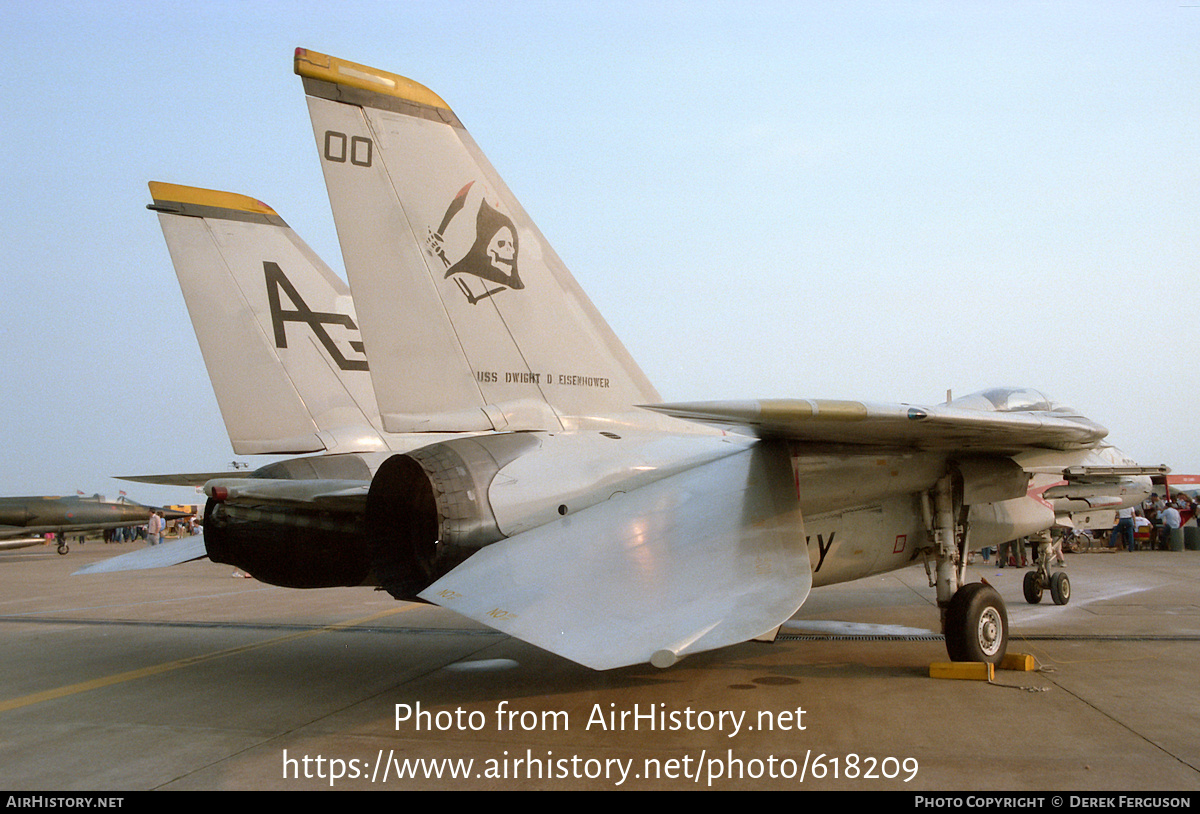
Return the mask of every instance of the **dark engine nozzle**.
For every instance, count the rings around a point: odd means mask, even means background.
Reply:
[[[366,502],[366,542],[378,583],[397,599],[410,599],[479,549],[503,538],[488,500],[488,490],[499,469],[539,444],[535,437],[527,434],[511,434],[469,437],[436,444],[388,458],[374,475]]]
[[[359,515],[328,512],[298,512],[270,506],[247,506],[220,502],[210,499],[206,504],[204,520],[205,546],[211,561],[235,565],[267,584],[296,588],[354,586],[362,584],[370,572],[370,562]]]
[[[240,567],[263,582],[286,587],[311,588],[377,584],[399,599],[414,599],[426,587],[482,547],[503,538],[488,500],[488,490],[499,469],[540,444],[532,434],[514,434],[468,437],[437,443],[386,459],[371,478],[365,506],[314,502],[308,505],[210,499],[205,510],[205,544],[211,560]],[[361,485],[369,476],[361,462],[303,458],[305,470],[295,461],[258,470],[266,476],[299,481],[331,476]]]

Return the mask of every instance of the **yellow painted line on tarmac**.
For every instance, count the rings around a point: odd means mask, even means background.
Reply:
[[[271,646],[315,635],[369,623],[377,619],[416,609],[419,605],[407,605],[360,618],[337,623],[308,631],[296,632],[260,642],[199,655],[103,677],[0,702],[0,713],[9,711],[142,678],[149,677],[264,647]]]

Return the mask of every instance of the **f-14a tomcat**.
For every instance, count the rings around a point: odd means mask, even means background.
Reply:
[[[348,290],[268,205],[241,195],[152,182],[150,190],[237,453],[319,453],[264,466],[247,477],[209,479],[204,538],[207,555],[283,587],[378,586],[402,601],[425,599],[597,670],[644,662],[667,667],[683,656],[769,635],[800,609],[810,590],[927,561],[951,659],[999,662],[1006,650],[1008,617],[1000,595],[984,583],[966,584],[965,552],[1070,523],[1074,512],[1133,504],[1149,491],[1149,473],[1103,442],[1106,429],[1031,389],[994,389],[933,406],[816,399],[665,404],[443,99],[405,77],[300,49],[293,64],[303,83],[349,281]]]

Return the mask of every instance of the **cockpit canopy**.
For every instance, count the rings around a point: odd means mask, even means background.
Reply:
[[[1076,415],[1076,409],[1062,403],[1053,401],[1040,391],[1028,388],[994,388],[974,393],[953,400],[950,405],[958,408],[996,412],[1051,412]]]

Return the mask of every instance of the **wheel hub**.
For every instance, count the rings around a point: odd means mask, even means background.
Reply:
[[[997,612],[992,608],[988,608],[981,614],[978,631],[978,639],[981,650],[988,656],[994,655],[998,650],[1000,644],[1002,624]]]

